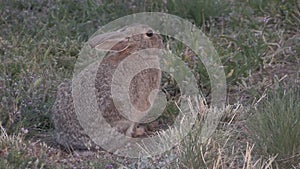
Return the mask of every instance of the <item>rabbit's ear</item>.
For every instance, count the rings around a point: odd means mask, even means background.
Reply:
[[[121,42],[124,42],[126,38],[127,37],[123,34],[116,32],[109,32],[111,33],[101,34],[96,36],[89,40],[89,43],[91,47],[97,49],[95,50],[106,51],[117,52],[124,51],[129,46],[125,43],[122,43],[122,45],[118,45],[118,47],[114,47]]]
[[[96,50],[105,51],[116,52],[120,52],[126,50],[129,46],[129,44],[128,43],[124,43],[124,39],[120,40],[114,39],[110,39],[105,41],[104,42],[97,45],[95,47]]]

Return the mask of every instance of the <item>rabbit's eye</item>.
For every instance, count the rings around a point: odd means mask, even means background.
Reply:
[[[152,37],[153,36],[153,32],[154,31],[150,30],[145,34],[149,37]]]

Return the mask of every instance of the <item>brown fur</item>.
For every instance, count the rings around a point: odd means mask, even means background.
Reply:
[[[129,120],[122,116],[116,109],[111,96],[111,86],[113,75],[120,62],[132,53],[143,49],[152,48],[163,48],[162,38],[156,34],[149,36],[146,34],[151,28],[144,25],[134,25],[116,31],[116,34],[121,33],[129,36],[120,41],[113,46],[102,61],[97,71],[95,83],[97,100],[99,107],[103,113],[102,115],[111,126],[116,128],[119,132],[132,137],[137,137],[145,135],[145,129],[136,123]],[[69,148],[78,149],[95,148],[96,146],[85,132],[79,123],[76,117],[72,95],[71,82],[65,82],[58,87],[57,98],[53,108],[53,119],[55,127],[56,141],[65,147]],[[137,74],[132,80],[130,84],[129,93],[132,104],[139,110],[143,111],[149,108],[150,105],[148,97],[150,93],[153,89],[158,89],[160,84],[161,72],[157,69],[147,69]],[[103,34],[98,37],[95,37],[89,41],[92,48],[99,49],[103,49],[107,41],[111,40],[109,37],[103,40],[106,34]],[[115,32],[107,33],[107,37],[111,35]],[[141,34],[131,35],[137,32],[141,32]]]

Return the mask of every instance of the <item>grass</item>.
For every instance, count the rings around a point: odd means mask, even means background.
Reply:
[[[61,153],[65,155],[64,159],[70,162],[73,158],[58,149],[32,145],[31,139],[38,135],[50,132],[54,129],[51,119],[51,109],[55,100],[56,88],[63,80],[70,78],[79,52],[83,44],[96,30],[110,21],[126,15],[138,12],[152,11],[167,12],[188,19],[197,25],[212,41],[221,58],[226,73],[229,96],[228,103],[235,105],[241,103],[254,110],[253,117],[249,120],[249,112],[245,110],[233,111],[226,111],[214,136],[206,143],[199,143],[197,132],[201,127],[200,123],[194,130],[182,143],[179,155],[183,167],[190,168],[224,168],[228,166],[244,168],[273,168],[290,163],[295,166],[299,165],[299,124],[295,119],[299,119],[299,108],[297,104],[299,89],[294,92],[289,91],[284,94],[284,89],[271,92],[263,99],[259,105],[254,104],[265,92],[272,85],[267,81],[262,80],[258,83],[253,78],[270,67],[280,64],[295,64],[300,63],[299,29],[300,25],[300,3],[296,0],[283,1],[279,0],[261,0],[225,1],[193,0],[187,2],[182,0],[148,0],[132,2],[121,0],[109,0],[102,2],[95,0],[64,1],[12,0],[2,0],[0,4],[0,119],[1,127],[0,168],[64,168],[65,166],[53,161],[47,163],[49,153]],[[209,78],[201,61],[191,62],[189,52],[184,52],[185,48],[182,44],[167,39],[171,46],[170,50],[177,54],[193,68],[199,84],[208,100],[210,88]],[[83,167],[94,166],[104,166],[112,161],[97,162],[92,159],[75,163]],[[244,130],[245,121],[256,119],[249,123],[251,127],[251,132]],[[176,108],[171,105],[167,110],[169,114],[176,114]],[[39,156],[30,154],[32,149],[40,153]],[[262,76],[276,76],[271,72]],[[53,155],[55,160],[62,157]],[[267,137],[269,133],[273,133],[273,137]],[[283,140],[282,134],[288,138]]]
[[[209,20],[211,18],[215,18],[220,17],[223,15],[228,15],[229,11],[229,5],[230,5],[227,1],[213,0],[215,1],[205,0],[192,0],[188,1],[180,0],[169,0],[166,5],[169,13],[179,16],[183,18],[189,19],[196,25],[201,26],[203,25],[205,21]]]
[[[225,115],[233,115],[230,120],[220,126],[215,134],[210,138],[203,142],[201,139],[202,127],[203,121],[199,120],[193,129],[188,136],[184,138],[181,144],[180,151],[180,158],[182,162],[182,167],[191,169],[204,168],[212,169],[227,168],[241,168],[245,169],[252,168],[257,168],[264,169],[271,168],[276,166],[274,162],[276,156],[271,156],[267,158],[260,158],[255,154],[255,150],[256,146],[251,144],[250,142],[244,142],[240,143],[238,137],[246,137],[244,136],[236,136],[237,129],[233,128],[234,124],[234,116],[240,114],[245,114],[249,111],[244,107],[239,104],[238,108],[232,108],[232,106],[227,107],[223,110]],[[207,113],[211,113],[213,111],[207,107],[203,110]]]
[[[276,161],[284,168],[289,168],[297,164],[300,160],[300,134],[299,130],[300,126],[300,107],[299,103],[300,99],[300,92],[299,88],[293,88],[289,90],[285,90],[280,88],[275,91],[267,93],[267,99],[262,101],[256,110],[252,112],[256,112],[253,117],[249,119],[249,127],[252,132],[258,147],[261,152],[266,156],[270,155],[268,154],[276,155]]]
[[[20,133],[16,133],[9,135],[5,129],[0,125],[1,130],[0,137],[0,168],[14,169],[15,168],[39,168],[44,169],[59,168],[104,168],[108,166],[112,166],[115,167],[120,165],[109,159],[95,159],[95,155],[91,156],[85,157],[86,159],[77,159],[78,154],[70,154],[61,150],[49,146],[43,142],[36,140],[31,141],[25,138],[28,131],[25,129],[21,129]]]
[[[0,149],[1,147],[0,156],[1,156],[0,163],[0,168],[47,168],[43,159],[39,159],[34,157],[31,157],[27,155],[27,147],[28,147],[25,141],[24,140],[24,133],[21,133],[17,135],[8,135],[4,128],[0,125],[1,129],[0,142]]]

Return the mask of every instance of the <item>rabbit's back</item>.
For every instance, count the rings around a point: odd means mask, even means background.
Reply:
[[[71,82],[64,82],[58,86],[58,88],[56,100],[54,104],[53,109],[52,117],[55,128],[55,134],[56,140],[59,144],[68,149],[85,149],[88,147],[96,147],[96,145],[90,141],[90,138],[85,133],[77,118],[75,111],[72,95],[72,90],[71,86],[72,86]]]

